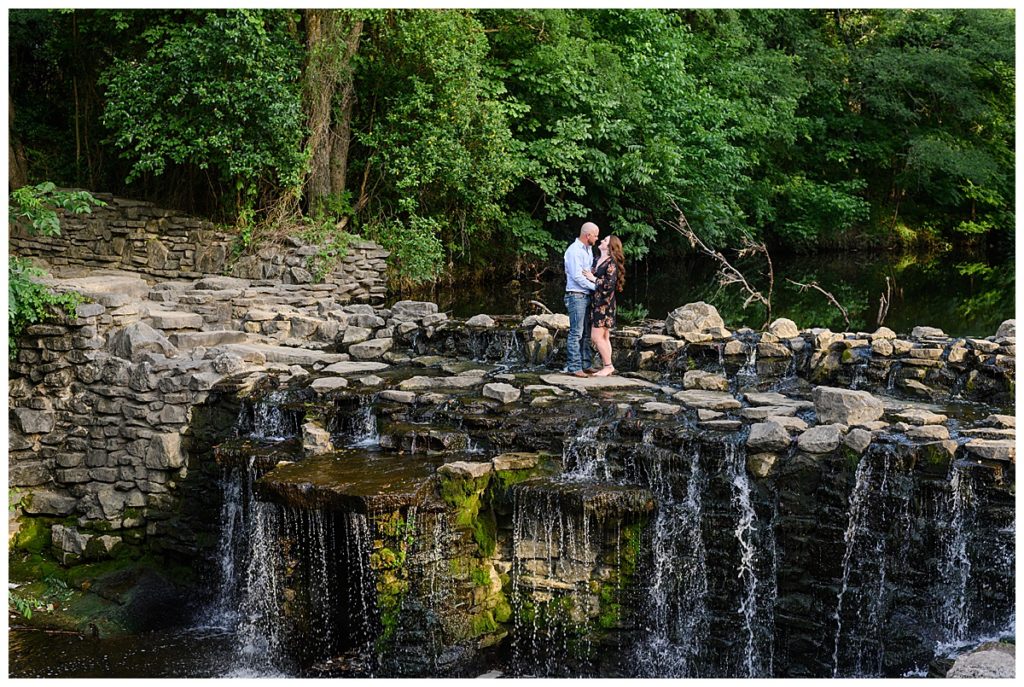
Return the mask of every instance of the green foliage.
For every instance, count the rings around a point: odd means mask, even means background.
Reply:
[[[441,225],[437,220],[413,215],[405,221],[396,218],[386,219],[370,223],[364,229],[365,234],[391,252],[389,265],[395,282],[414,284],[432,280],[439,275],[443,266],[445,251],[440,237]]]
[[[649,313],[648,308],[642,304],[639,304],[630,308],[618,308],[617,313],[617,319],[624,324],[635,324],[641,322],[647,318]]]
[[[211,170],[220,180],[229,183],[237,211],[255,208],[258,192],[267,187],[294,187],[300,184],[305,158],[302,150],[303,124],[298,81],[302,56],[288,29],[292,19],[287,11],[238,9],[164,13],[143,32],[144,54],[118,58],[104,76],[107,99],[102,122],[112,131],[112,143],[131,164],[128,182],[146,173],[161,175],[171,165],[191,164],[201,170]]]
[[[78,305],[85,300],[76,292],[57,294],[36,280],[45,274],[27,259],[11,256],[9,260],[8,307],[9,355],[13,358],[17,352],[17,338],[21,336],[27,326],[53,318],[61,310],[69,317],[73,317]],[[9,197],[9,221],[12,225],[19,222],[31,232],[51,236],[60,234],[58,208],[78,214],[91,212],[91,207],[106,205],[85,191],[58,191],[53,183],[45,182],[35,186],[26,186],[12,191]]]
[[[307,257],[307,268],[312,274],[316,283],[322,282],[327,274],[335,270],[348,253],[348,247],[357,237],[340,228],[339,222],[332,217],[328,217],[318,222],[308,221],[306,228],[299,236],[309,244],[317,247],[317,253]]]

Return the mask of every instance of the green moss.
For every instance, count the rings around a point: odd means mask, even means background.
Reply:
[[[851,349],[846,349],[841,353],[840,359],[842,363],[850,363],[854,361],[855,357]]]
[[[492,612],[488,610],[475,615],[471,618],[471,636],[476,637],[496,631],[499,628]]]
[[[498,603],[493,610],[493,618],[499,623],[505,623],[510,620],[512,613],[511,607],[503,593]]]
[[[49,519],[24,516],[20,520],[19,529],[11,544],[14,549],[36,553],[40,553],[50,547],[51,541],[51,529],[53,521]]]
[[[496,525],[493,513],[488,509],[481,518],[482,500],[490,480],[490,474],[475,478],[469,478],[447,475],[442,476],[440,483],[441,498],[454,510],[454,523],[456,527],[470,529],[481,554],[486,557],[492,556],[495,550]]]
[[[57,562],[50,557],[37,553],[12,552],[9,557],[9,576],[12,581],[26,582],[53,576],[64,579],[66,572]]]
[[[496,538],[497,528],[494,514],[489,509],[472,522],[473,537],[478,546],[479,553],[485,557],[492,557],[496,549]]]
[[[471,576],[472,581],[475,586],[489,586],[490,582],[490,576],[486,568],[476,568],[472,571]]]

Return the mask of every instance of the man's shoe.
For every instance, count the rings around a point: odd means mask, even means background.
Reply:
[[[583,371],[590,375],[591,375],[601,370],[603,366],[593,366]]]
[[[572,373],[573,376],[577,377],[586,378],[590,376],[588,373],[581,370]]]

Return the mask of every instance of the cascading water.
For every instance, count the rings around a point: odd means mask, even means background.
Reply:
[[[251,428],[240,428],[240,433],[247,432],[250,437],[261,440],[284,440],[298,436],[301,421],[296,417],[296,413],[283,407],[289,398],[285,390],[274,390],[254,403],[252,407]]]
[[[757,368],[757,344],[748,342],[746,352],[746,359],[743,366],[736,372],[736,380],[740,388],[757,382],[758,377]]]
[[[634,658],[638,675],[650,677],[694,677],[699,674],[701,653],[707,642],[710,620],[707,602],[708,589],[706,552],[701,525],[706,476],[701,467],[700,452],[695,444],[689,452],[689,473],[685,498],[679,502],[673,498],[671,477],[665,472],[671,467],[672,459],[651,461],[647,468],[648,483],[658,499],[659,505],[651,528],[650,543],[652,566],[644,604],[645,634],[637,644]]]
[[[742,593],[737,611],[742,618],[745,636],[743,653],[740,668],[744,677],[756,677],[771,676],[773,669],[773,660],[774,606],[776,591],[774,575],[769,579],[759,579],[758,566],[767,564],[774,574],[774,539],[758,531],[758,518],[751,501],[750,485],[746,468],[746,454],[735,444],[728,442],[725,446],[726,466],[729,471],[733,490],[733,505],[739,515],[734,533],[740,551],[740,561],[737,575],[742,583]],[[772,543],[768,546],[758,546],[758,539],[766,539]],[[760,560],[767,553],[767,562]]]
[[[579,482],[602,481],[608,482],[612,481],[611,467],[607,459],[608,443],[597,438],[604,423],[596,422],[583,427],[576,436],[566,443],[563,452],[563,464],[567,467],[562,476],[562,480]]]
[[[948,588],[943,596],[942,609],[943,642],[949,644],[961,642],[967,638],[970,618],[970,604],[968,583],[971,575],[971,562],[967,549],[968,539],[974,507],[974,496],[969,473],[955,463],[951,470],[947,511],[948,517],[940,569],[941,578],[947,582]]]
[[[347,417],[344,422],[344,433],[348,439],[348,445],[353,448],[371,448],[379,446],[380,442],[376,413],[373,404],[374,396],[362,396],[356,411]]]

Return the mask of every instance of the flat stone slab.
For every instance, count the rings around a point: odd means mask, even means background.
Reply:
[[[691,389],[678,392],[673,395],[674,399],[694,408],[703,408],[713,410],[722,410],[737,409],[741,407],[741,402],[726,392]]]
[[[331,364],[322,371],[329,373],[342,375],[356,373],[372,372],[382,370],[390,367],[387,363],[371,361],[355,361],[343,360]]]
[[[935,413],[923,408],[910,408],[894,414],[895,419],[914,425],[933,425],[945,422],[948,418],[946,415]]]
[[[521,390],[508,384],[502,383],[491,383],[484,385],[482,393],[484,397],[495,399],[505,404],[518,400],[521,395]]]
[[[60,279],[52,280],[53,285],[73,289],[87,295],[114,294],[122,294],[138,300],[144,299],[151,288],[147,282],[137,276],[110,274],[104,274],[70,279]]]
[[[172,334],[169,338],[172,344],[181,349],[187,349],[199,347],[209,348],[226,344],[235,344],[244,343],[249,340],[249,336],[246,332],[235,330],[215,330],[211,331],[188,332]]]
[[[1007,461],[1015,464],[1015,440],[1010,440],[971,439],[965,446],[966,450],[970,453],[978,457],[985,459],[1001,461]]]
[[[642,404],[640,409],[642,412],[666,415],[675,415],[682,411],[682,407],[678,405],[653,401]]]
[[[438,468],[439,473],[451,475],[457,477],[468,479],[475,479],[491,473],[494,469],[492,462],[480,462],[458,461],[457,462],[445,463]]]
[[[552,385],[580,391],[601,390],[614,390],[644,388],[658,389],[657,385],[644,380],[613,375],[605,377],[577,377],[566,374],[550,374],[540,376],[541,381],[548,385]]]
[[[539,461],[540,455],[536,453],[518,452],[511,452],[498,455],[493,458],[491,462],[495,471],[531,469],[535,467]]]
[[[223,348],[229,352],[235,353],[244,359],[251,359],[254,354],[262,354],[267,362],[304,365],[311,365],[317,363],[338,363],[345,359],[342,354],[327,353],[320,351],[267,344],[249,343],[226,344]],[[325,372],[337,372],[326,367]]]
[[[148,319],[154,328],[166,330],[170,329],[174,330],[181,329],[193,329],[200,330],[204,325],[204,321],[201,315],[195,313],[178,311],[172,311],[150,310]]]
[[[773,416],[794,416],[798,410],[797,406],[787,405],[767,406],[763,406],[743,408],[736,413],[744,418],[756,420],[764,420]]]
[[[310,388],[319,393],[324,393],[348,386],[348,380],[343,377],[322,377],[315,380],[310,384]]]
[[[789,397],[777,392],[749,392],[744,394],[744,398],[753,406],[792,406],[798,409],[809,409],[814,407],[813,402]]]

